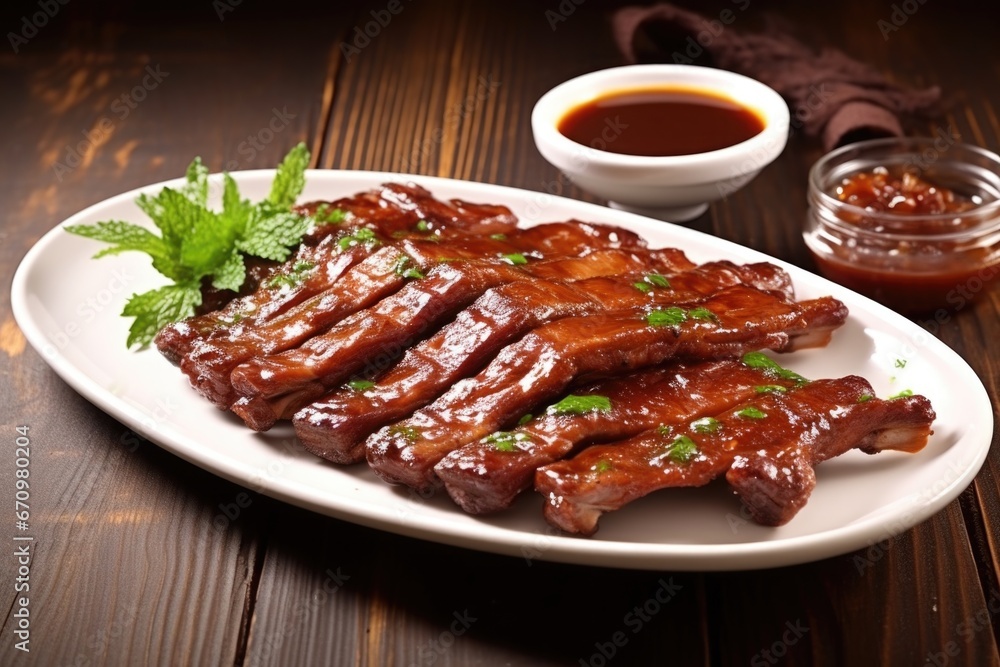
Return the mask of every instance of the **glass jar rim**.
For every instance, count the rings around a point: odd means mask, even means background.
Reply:
[[[902,241],[913,240],[957,240],[981,236],[1000,229],[1000,197],[984,203],[964,212],[911,215],[905,215],[882,211],[875,211],[839,200],[822,188],[821,175],[829,171],[848,153],[872,149],[895,147],[905,149],[892,157],[905,156],[907,146],[932,146],[937,139],[925,137],[898,137],[869,140],[848,144],[824,155],[811,167],[808,178],[810,194],[819,200],[812,205],[820,205],[831,210],[837,210],[876,221],[897,223],[944,222],[962,217],[994,219],[994,224],[978,226],[967,230],[939,233],[911,234],[893,231],[875,231],[847,223],[837,219],[826,221],[841,229],[859,234]],[[986,149],[963,143],[955,143],[950,147],[973,153],[987,160],[992,166],[992,170],[1000,183],[1000,156]],[[914,150],[913,155],[918,157],[918,152]]]

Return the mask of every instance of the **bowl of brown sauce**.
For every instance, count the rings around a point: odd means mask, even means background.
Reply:
[[[562,83],[543,95],[534,107],[531,121],[536,144],[542,155],[581,188],[608,200],[613,207],[676,222],[691,220],[705,212],[709,203],[721,199],[745,185],[782,152],[788,137],[789,111],[783,99],[772,89],[753,79],[723,70],[689,65],[634,65],[592,72]]]
[[[958,142],[956,138],[939,131],[936,137],[880,139],[850,144],[825,155],[812,167],[809,177],[809,208],[803,236],[821,274],[904,314],[946,318],[989,292],[1000,276],[1000,157],[991,151]]]

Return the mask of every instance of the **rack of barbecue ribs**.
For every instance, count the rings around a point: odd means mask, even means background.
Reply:
[[[165,327],[156,338],[156,347],[188,377],[193,388],[221,409],[231,411],[257,432],[289,419],[306,449],[337,465],[366,461],[380,479],[426,492],[444,489],[462,509],[475,514],[501,511],[534,486],[545,498],[545,519],[568,533],[592,535],[600,515],[657,489],[704,484],[724,476],[759,522],[773,526],[792,519],[815,484],[813,465],[851,449],[919,451],[927,441],[935,414],[923,396],[879,401],[861,377],[808,381],[762,354],[825,346],[848,316],[845,305],[831,297],[797,301],[788,273],[771,263],[693,262],[679,248],[650,249],[638,234],[618,227],[572,220],[523,227],[504,205],[438,200],[416,185],[391,184],[336,201],[307,203],[297,209],[317,221],[287,263],[257,262],[240,293],[205,290],[205,306],[194,317]]]

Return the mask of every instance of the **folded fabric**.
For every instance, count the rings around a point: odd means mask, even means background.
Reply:
[[[617,11],[612,18],[615,41],[628,62],[666,62],[710,65],[740,73],[763,82],[781,94],[790,106],[793,128],[801,128],[807,135],[819,137],[827,150],[860,139],[878,136],[901,136],[903,132],[899,116],[932,113],[941,97],[938,87],[916,90],[892,83],[879,71],[834,49],[815,51],[789,35],[774,31],[756,34],[742,34],[723,22],[731,23],[736,15],[730,10],[711,20],[696,13],[666,3],[648,7],[627,7]]]

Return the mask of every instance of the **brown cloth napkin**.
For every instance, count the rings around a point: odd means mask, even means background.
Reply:
[[[629,62],[667,62],[711,65],[743,74],[765,83],[783,96],[790,106],[792,128],[802,128],[807,135],[820,137],[826,150],[863,138],[878,136],[902,136],[899,115],[929,112],[941,98],[937,87],[920,90],[909,89],[890,82],[877,70],[834,49],[825,49],[817,53],[791,36],[773,30],[759,34],[741,34],[723,22],[732,23],[736,15],[732,10],[713,20],[664,2],[650,7],[628,7],[618,10],[612,17],[614,36],[619,48]]]

